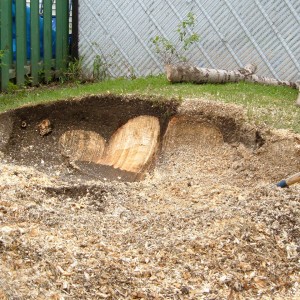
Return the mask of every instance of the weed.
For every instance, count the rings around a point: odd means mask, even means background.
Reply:
[[[116,59],[117,51],[115,51],[109,55],[105,55],[97,42],[93,42],[92,45],[97,48],[97,53],[98,53],[95,57],[93,62],[92,81],[97,82],[105,81],[106,80],[112,77],[110,70],[113,67],[117,67],[114,63],[114,62],[119,60]]]
[[[103,81],[109,78],[109,70],[108,72],[109,65],[102,57],[101,55],[96,55],[96,56],[93,63],[93,80],[96,81]]]
[[[137,77],[135,73],[135,71],[133,67],[131,66],[129,69],[129,78],[132,79],[136,79]]]
[[[13,94],[18,92],[19,90],[20,92],[20,87],[19,87],[15,84],[13,82],[9,81],[8,84],[7,89],[7,93],[9,93]]]
[[[195,25],[196,20],[195,15],[190,11],[187,16],[183,21],[178,24],[176,31],[178,35],[177,39],[175,43],[172,42],[166,38],[161,36],[156,36],[153,38],[151,38],[151,41],[155,47],[155,52],[158,54],[164,65],[170,64],[181,63],[186,63],[187,59],[185,55],[186,51],[188,51],[191,46],[200,40],[200,37],[197,33],[193,32]]]
[[[3,64],[2,62],[3,56],[4,56],[6,51],[4,50],[0,50],[0,67],[4,65]]]
[[[79,83],[83,81],[83,74],[82,67],[83,59],[81,56],[80,58],[72,60],[70,59],[68,62],[68,64],[66,70],[62,72],[60,72],[59,78],[59,82],[62,83],[71,82],[75,83]]]

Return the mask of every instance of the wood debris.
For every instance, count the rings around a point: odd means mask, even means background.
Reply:
[[[291,154],[294,139],[287,132],[279,137],[271,134],[260,149],[250,149],[243,145],[230,144],[220,139],[220,132],[206,124],[204,129],[215,134],[217,140],[210,141],[203,128],[198,127],[199,140],[186,129],[186,136],[181,137],[178,145],[173,147],[170,140],[165,146],[168,151],[162,153],[154,171],[141,182],[94,181],[82,178],[68,179],[39,172],[32,167],[17,166],[6,162],[0,162],[0,299],[206,299],[300,299],[300,268],[299,264],[300,220],[300,187],[296,184],[288,189],[276,188],[275,178],[283,176],[287,169],[287,158],[272,160],[279,150]],[[176,128],[168,133],[176,132]]]

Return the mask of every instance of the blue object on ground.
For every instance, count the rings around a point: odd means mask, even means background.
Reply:
[[[280,182],[276,184],[278,188],[279,187],[284,188],[288,187],[286,180],[281,180]]]

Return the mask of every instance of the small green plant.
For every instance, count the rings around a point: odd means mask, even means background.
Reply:
[[[0,67],[3,66],[5,65],[2,63],[3,56],[5,55],[6,50],[0,50]]]
[[[133,80],[137,78],[137,76],[133,67],[131,66],[129,69],[129,78]]]
[[[62,71],[59,77],[59,79],[60,83],[71,82],[75,83],[79,83],[83,81],[83,77],[82,66],[83,59],[81,56],[80,58],[71,60],[71,58],[68,62],[67,68],[63,73]]]
[[[114,70],[122,68],[126,67],[126,61],[124,62],[122,58],[122,53],[117,50],[108,53],[102,49],[100,44],[97,42],[92,42],[94,49],[96,49],[97,54],[94,58],[93,65],[92,76],[91,80],[95,82],[100,82],[105,81],[113,77],[114,77]],[[128,67],[129,73],[129,78],[135,78],[134,68],[130,69]]]
[[[17,85],[10,81],[8,83],[7,92],[13,94],[13,93],[17,93],[20,89]]]
[[[136,79],[137,77],[136,72],[133,66],[132,66],[125,60],[123,61],[122,62],[123,66],[127,69],[127,74],[126,78],[128,78],[132,80]]]
[[[96,55],[93,64],[93,80],[96,81],[103,81],[109,78],[110,76],[109,70],[108,69],[110,65],[103,59],[101,55]]]
[[[161,36],[156,36],[153,38],[151,38],[151,42],[154,44],[156,53],[158,54],[164,65],[178,63],[187,62],[187,58],[184,54],[189,50],[191,46],[200,40],[200,36],[197,33],[193,32],[195,25],[196,20],[195,15],[190,11],[187,16],[183,21],[178,24],[176,31],[178,35],[178,40],[174,43],[166,38]]]

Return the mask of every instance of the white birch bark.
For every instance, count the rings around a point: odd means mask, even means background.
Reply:
[[[250,75],[255,74],[257,69],[257,65],[253,64],[247,64],[245,67],[238,70],[241,74],[246,75]]]
[[[219,69],[199,68],[194,66],[180,65],[166,65],[165,67],[167,78],[171,83],[188,82],[201,84],[206,83],[217,83],[236,82],[243,81],[262,84],[269,85],[280,86],[286,86],[299,89],[300,94],[300,81],[295,82],[287,81],[282,81],[272,78],[255,75],[256,69],[256,65],[250,64],[245,66],[245,68],[238,70],[225,70]],[[296,104],[300,106],[300,96],[299,94]]]
[[[300,106],[300,80],[298,81],[296,81],[296,85],[299,91],[297,100],[296,101],[296,105],[299,106]]]

